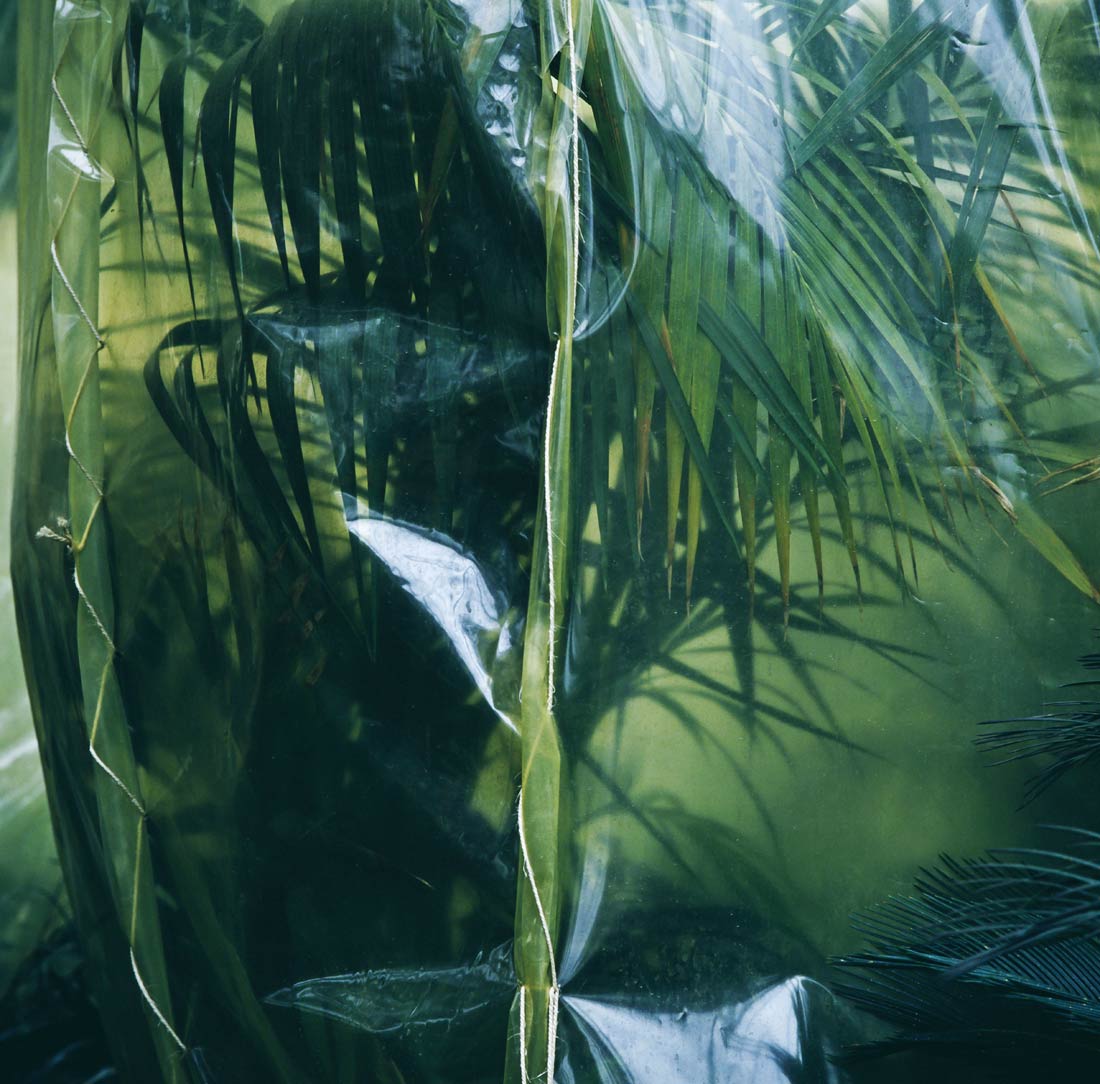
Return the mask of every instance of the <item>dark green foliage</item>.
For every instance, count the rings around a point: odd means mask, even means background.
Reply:
[[[483,5],[477,10],[439,0],[293,0],[262,21],[245,5],[136,3],[114,33],[115,95],[101,141],[111,170],[94,230],[107,347],[93,370],[107,493],[97,505],[96,568],[79,543],[46,570],[56,591],[28,625],[35,643],[51,643],[46,612],[71,613],[78,568],[120,615],[102,679],[118,682],[104,728],[132,756],[141,809],[143,961],[163,952],[162,1004],[187,1049],[166,1071],[197,1080],[499,1081],[516,1042],[504,992],[547,952],[542,930],[569,914],[574,844],[570,789],[579,778],[627,829],[628,847],[695,891],[708,871],[752,914],[658,906],[653,886],[637,895],[621,943],[637,954],[634,970],[601,960],[609,982],[682,984],[693,997],[718,999],[726,971],[763,982],[765,965],[740,952],[776,899],[736,826],[693,808],[691,795],[638,792],[596,737],[633,703],[667,712],[675,741],[719,757],[774,836],[770,804],[740,752],[758,738],[782,754],[805,738],[860,765],[870,761],[801,650],[811,635],[912,673],[927,655],[841,619],[888,605],[877,585],[864,592],[860,566],[915,588],[918,552],[940,548],[967,581],[988,590],[988,571],[967,554],[971,514],[1000,517],[1085,596],[1097,596],[1090,573],[1030,503],[1045,417],[1033,408],[1042,391],[984,262],[1010,229],[997,197],[1038,192],[1046,181],[1047,128],[1017,123],[1037,73],[1032,41],[1013,21],[977,64],[958,60],[968,14],[894,3],[886,25],[786,4],[728,15],[720,6],[594,4],[565,43],[561,5]],[[54,803],[99,909],[107,867],[133,843],[100,827],[84,776]],[[530,920],[514,817],[520,778],[551,919]],[[432,1006],[463,1014],[468,975],[491,987],[488,1031],[435,1037]],[[647,961],[637,942],[706,914],[698,974],[663,947]],[[79,695],[57,771],[86,761],[82,725],[100,725],[95,694],[66,672]],[[83,481],[68,449],[68,402],[48,430],[54,494]],[[1008,866],[947,872],[926,893],[974,895]],[[768,968],[813,966],[792,920]],[[721,731],[649,675],[674,674],[720,721]],[[1095,269],[1052,243],[1046,256],[1091,288]],[[123,902],[112,958],[138,925]],[[813,551],[809,594],[799,581],[798,545]],[[968,933],[940,953],[964,965]],[[1063,228],[1078,210],[1060,203],[1048,216]],[[719,661],[697,666],[688,649],[703,644]],[[1001,64],[1020,77],[1009,86],[985,74]],[[787,1075],[827,1073],[812,1057]],[[817,1026],[800,1002],[798,1036]]]
[[[916,897],[896,899],[858,920],[857,928],[870,941],[870,950],[835,961],[858,982],[847,980],[837,988],[853,1003],[891,1025],[895,1034],[861,1048],[854,1056],[862,1058],[920,1049],[995,1079],[1028,1081],[1050,1072],[1059,1079],[1086,1079],[1100,1064],[1100,868],[1093,856],[1100,836],[1079,831],[1072,851],[1005,850],[983,859],[960,862],[948,859],[916,883]]]
[[[1068,700],[1049,705],[1062,710],[1018,719],[992,721],[984,725],[997,729],[978,738],[978,745],[999,755],[998,764],[1038,758],[1048,760],[1027,784],[1026,801],[1034,800],[1071,770],[1091,764],[1100,753],[1100,702],[1093,700]],[[1068,688],[1091,687],[1100,684],[1092,680],[1072,683]],[[1082,663],[1095,669],[1094,656],[1085,656]]]
[[[597,130],[583,133],[579,331],[586,336],[577,401],[599,443],[584,453],[598,468],[591,495],[578,479],[577,496],[596,501],[604,547],[624,545],[616,532],[646,516],[638,497],[653,482],[651,442],[669,432],[666,534],[674,540],[681,515],[688,525],[687,581],[692,582],[702,517],[695,480],[681,508],[680,443],[734,555],[745,533],[749,581],[754,582],[756,498],[749,477],[770,477],[784,594],[788,593],[792,476],[781,464],[795,451],[810,533],[820,567],[821,525],[816,486],[825,477],[854,563],[857,559],[847,482],[853,450],[835,417],[840,400],[898,529],[910,534],[903,490],[913,486],[924,514],[946,494],[945,474],[963,480],[974,500],[1009,514],[1032,543],[1080,588],[1092,592],[1086,573],[1054,533],[1014,507],[982,448],[966,446],[967,427],[1012,404],[976,392],[990,380],[974,347],[923,329],[970,318],[1017,342],[992,285],[970,283],[998,192],[1007,182],[1018,114],[1035,78],[1007,37],[1002,46],[1021,76],[990,103],[973,145],[955,123],[948,83],[914,140],[973,160],[958,212],[935,188],[934,167],[883,124],[883,101],[954,30],[953,16],[915,11],[865,60],[861,34],[841,20],[830,32],[854,47],[850,62],[819,33],[840,11],[825,7],[797,39],[823,71],[853,66],[846,88],[815,121],[811,97],[775,103],[796,168],[775,186],[722,182],[725,156],[747,155],[756,174],[770,173],[765,129],[746,147],[694,140],[653,110],[610,5],[593,22],[589,61],[581,71]],[[188,281],[196,222],[185,222],[183,96],[187,79],[204,79],[200,147],[211,214],[241,327],[241,369],[222,385],[237,395],[244,379],[261,392],[249,313],[285,304],[277,295],[246,296],[268,259],[278,257],[288,295],[316,308],[294,318],[323,330],[334,307],[381,305],[390,316],[475,327],[487,342],[544,333],[543,167],[519,133],[540,126],[534,30],[519,19],[500,41],[482,45],[474,73],[459,67],[465,14],[447,3],[314,3],[298,0],[264,28],[246,16],[216,23],[167,63],[157,94]],[[407,357],[414,338],[394,327],[393,347],[368,355],[341,329],[307,338],[329,418],[338,483],[349,497],[363,481],[367,506],[384,504],[396,434],[392,415],[396,376],[390,356]],[[696,27],[686,15],[669,18],[662,62],[685,89],[709,78],[748,80],[744,91],[765,90],[763,78],[724,68],[722,20]],[[758,249],[737,260],[698,266],[670,294],[635,284],[625,300],[623,275],[668,286],[699,253],[682,254],[663,214],[685,222],[697,212],[723,252],[748,228]],[[287,476],[306,534],[314,531],[298,432],[286,397],[297,367],[285,359],[269,394]],[[257,234],[234,222],[237,175],[256,169],[270,229]],[[433,418],[434,455],[444,517],[452,496],[455,430],[446,410]],[[128,40],[129,80],[139,79],[140,37],[173,34],[163,17],[137,14]],[[600,482],[618,440],[624,465],[615,487],[626,505],[621,521],[611,513],[611,481]],[[738,473],[740,527],[716,473],[731,455]],[[706,92],[699,107],[712,124],[728,123],[730,102]],[[768,466],[759,450],[758,409],[771,426]],[[834,85],[798,61],[794,65],[818,92]],[[503,391],[518,418],[526,412],[502,369]],[[427,358],[420,363],[438,387],[447,377]],[[358,378],[343,352],[363,358]]]
[[[0,1060],[6,1080],[14,1084],[95,1084],[118,1079],[95,1004],[91,998],[86,972],[89,965],[72,924],[62,924],[46,937],[22,965],[5,996],[0,999]]]
[[[942,859],[940,867],[922,874],[911,897],[897,897],[855,920],[856,929],[869,941],[869,949],[834,961],[846,976],[838,988],[850,1001],[891,1026],[894,1033],[855,1050],[855,1060],[916,1051],[967,1065],[984,1079],[1029,1081],[1037,1078],[1086,1079],[1100,1066],[1100,834],[1082,829],[1060,829],[1061,849],[1007,848],[973,860]],[[1028,785],[1029,802],[1074,768],[1086,765],[1095,754],[1096,711],[1083,710],[1021,720],[1035,725],[1022,729],[998,721],[999,732],[978,738],[978,744],[1006,754],[1000,763],[1035,757],[1053,758]]]

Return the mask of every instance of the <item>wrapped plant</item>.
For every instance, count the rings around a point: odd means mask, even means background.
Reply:
[[[778,842],[777,789],[760,785],[753,749],[795,764],[823,754],[858,778],[878,757],[835,710],[836,680],[858,687],[866,703],[929,662],[924,646],[878,616],[919,610],[918,574],[946,560],[984,605],[997,594],[989,536],[1004,532],[1014,557],[1068,612],[1097,602],[1094,567],[1037,492],[1090,478],[1096,443],[1091,345],[1049,349],[1023,281],[1046,282],[1041,320],[1092,335],[1097,268],[1086,173],[1042,76],[1044,50],[1087,24],[1084,12],[1013,7],[659,4],[602,0],[480,3],[410,0],[141,0],[70,5],[23,16],[26,153],[22,400],[16,536],[22,630],[59,841],[121,1069],[135,1080],[380,1081],[829,1079],[836,1012],[822,987],[820,939],[745,820]],[[645,1032],[671,1036],[656,1054]]]

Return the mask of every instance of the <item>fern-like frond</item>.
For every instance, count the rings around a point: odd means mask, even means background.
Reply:
[[[1097,833],[1072,831],[1069,850],[1004,849],[979,860],[947,860],[917,881],[915,896],[894,898],[856,921],[871,948],[835,961],[845,975],[839,990],[856,1005],[892,1026],[893,1035],[858,1051],[866,1056],[921,1048],[973,1062],[1002,1079],[1027,1080],[1053,1066],[1062,1080],[1097,1071],[1100,1059],[1100,864],[1096,859]]]
[[[1017,719],[992,721],[983,725],[998,728],[976,740],[978,745],[999,755],[998,764],[1037,759],[1048,760],[1028,782],[1025,801],[1031,802],[1073,769],[1094,763],[1100,756],[1100,702],[1092,700],[1060,702],[1060,711]]]
[[[948,1054],[1001,1074],[998,1079],[1025,1080],[1056,1065],[1059,1076],[1093,1073],[1100,1067],[1100,833],[1079,828],[1062,828],[1065,848],[1003,848],[978,859],[958,860],[947,857],[917,880],[913,896],[895,897],[854,921],[869,944],[867,950],[834,961],[845,977],[838,988],[850,1001],[895,1029],[891,1037],[859,1047],[856,1057],[919,1050]],[[978,739],[978,745],[1004,754],[998,764],[1047,755],[1053,759],[1028,783],[1028,802],[1073,770],[1093,762],[1097,752],[1100,711],[1094,702],[1063,705],[1077,710],[989,724],[1001,729]],[[1095,655],[1081,661],[1092,666]]]

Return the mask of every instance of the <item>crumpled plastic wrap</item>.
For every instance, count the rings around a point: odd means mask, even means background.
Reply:
[[[978,849],[1027,831],[1014,789],[980,768],[970,726],[1066,675],[1066,651],[1096,619],[1097,279],[1093,16],[1085,5],[587,0],[70,0],[24,10],[21,364],[14,557],[23,646],[62,864],[121,1074],[130,1081],[523,1082],[634,1084],[891,1080],[842,1056],[877,1027],[833,992],[827,958],[858,945],[847,916],[898,889],[943,847]]]

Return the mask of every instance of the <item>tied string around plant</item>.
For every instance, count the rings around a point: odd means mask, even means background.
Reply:
[[[555,701],[557,612],[558,602],[556,586],[554,509],[552,498],[552,445],[559,388],[562,352],[568,335],[570,360],[577,299],[580,258],[579,248],[580,220],[579,75],[576,52],[573,1],[565,0],[566,27],[571,109],[570,151],[571,165],[571,236],[570,267],[572,295],[554,351],[549,388],[543,455],[544,476],[543,481],[547,538],[548,582],[548,606],[547,711],[553,714]],[[521,787],[518,802],[518,829],[525,876],[530,885],[548,955],[550,985],[547,995],[547,1047],[545,1079],[550,1084],[554,1081],[560,993],[555,949],[549,923],[535,876],[526,835]],[[527,1052],[527,985],[522,983],[519,990],[519,1039],[522,1084],[530,1081]]]
[[[150,991],[139,966],[135,946],[139,907],[139,881],[147,812],[138,795],[107,762],[96,748],[109,683],[118,649],[104,619],[81,581],[79,560],[105,501],[104,482],[92,473],[74,447],[72,436],[76,413],[83,400],[99,355],[106,345],[105,339],[80,296],[62,262],[57,243],[60,226],[51,239],[50,254],[53,268],[95,342],[95,348],[86,362],[66,414],[64,439],[68,456],[96,495],[80,537],[75,537],[64,521],[59,520],[60,532],[45,527],[38,530],[37,537],[65,543],[73,554],[73,580],[75,589],[106,649],[88,741],[89,754],[94,762],[123,794],[137,812],[138,820],[135,847],[135,869],[129,937],[129,953],[132,972],[140,994],[159,1024],[182,1053],[187,1053],[187,1048]],[[51,77],[51,89],[90,170],[97,170],[88,142],[60,90],[55,69]]]
[[[527,841],[523,809],[523,795],[521,789],[518,804],[518,829],[524,872],[531,889],[545,942],[549,959],[550,985],[548,992],[547,1035],[547,1057],[546,1080],[552,1084],[554,1074],[560,990],[556,965],[556,953],[548,921],[534,873]],[[527,1044],[526,1019],[528,988],[525,984],[520,986],[519,1021],[519,1034],[521,1073],[523,1084],[527,1084],[530,1079],[527,1062]]]
[[[572,118],[570,137],[571,177],[571,266],[572,298],[563,323],[564,333],[559,335],[554,351],[548,399],[546,427],[543,453],[544,465],[544,498],[547,536],[549,616],[547,710],[552,713],[554,708],[556,677],[556,635],[558,602],[555,579],[556,573],[554,553],[556,536],[554,528],[551,477],[552,467],[551,446],[556,414],[562,349],[567,335],[571,351],[577,299],[580,264],[579,238],[581,225],[580,216],[581,177],[580,173],[579,78],[573,22],[573,0],[565,0],[567,46],[569,57],[570,94]]]

